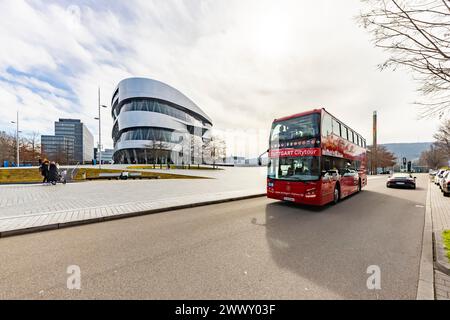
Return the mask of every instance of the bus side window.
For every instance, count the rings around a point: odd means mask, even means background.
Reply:
[[[332,134],[332,121],[331,116],[325,113],[324,112],[322,123],[322,136],[326,137],[327,136]]]
[[[330,159],[324,158],[323,166],[323,170],[327,171],[331,170],[331,164]]]
[[[341,125],[337,120],[333,119],[333,133],[337,135],[337,136],[341,136]]]
[[[348,128],[346,126],[342,125],[341,129],[342,133],[341,137],[342,135],[342,139],[343,138],[347,140],[348,140]]]
[[[350,129],[349,136],[349,141],[353,143],[355,143],[355,136],[353,131],[351,130]]]

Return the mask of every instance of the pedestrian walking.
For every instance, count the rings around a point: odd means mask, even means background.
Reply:
[[[54,186],[58,180],[58,169],[56,164],[53,160],[52,162],[50,162],[48,174],[48,182],[52,183]]]
[[[43,183],[47,183],[48,182],[49,166],[49,162],[46,158],[41,164],[40,169],[41,174],[43,177]]]
[[[41,158],[39,158],[38,161],[38,167],[40,175],[42,175],[42,163],[43,163]]]

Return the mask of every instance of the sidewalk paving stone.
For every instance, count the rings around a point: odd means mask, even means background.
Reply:
[[[431,209],[433,227],[433,231],[435,235],[435,239],[439,237],[443,230],[450,230],[450,197],[444,197],[438,186],[432,183],[429,186]],[[435,288],[435,295],[437,300],[450,300],[450,276],[437,269],[435,264],[434,276]],[[435,246],[440,244],[435,242]]]
[[[443,273],[436,269],[435,274],[435,278],[436,298],[438,300],[450,300],[450,276],[447,275]]]
[[[433,220],[433,228],[435,232],[450,229],[450,197],[444,197],[438,186],[432,184],[430,185],[431,191],[431,201]]]
[[[192,170],[194,175],[205,175],[213,179],[136,180],[120,181],[96,181],[63,185],[49,186],[40,184],[34,185],[8,185],[0,186],[0,232],[50,225],[68,223],[81,220],[98,219],[112,216],[163,208],[251,195],[265,193],[266,175],[266,168],[261,168],[228,168],[218,171],[210,171]]]

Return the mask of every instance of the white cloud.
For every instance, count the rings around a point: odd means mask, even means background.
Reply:
[[[288,0],[282,1],[258,0],[236,1],[156,1],[138,0],[121,3],[108,1],[27,1],[5,0],[0,3],[0,35],[3,45],[0,54],[0,128],[7,128],[17,108],[21,109],[23,128],[44,133],[52,133],[53,121],[60,117],[77,117],[87,124],[93,133],[97,136],[97,122],[93,119],[97,111],[97,87],[102,86],[102,104],[109,104],[113,89],[120,80],[129,76],[145,76],[163,81],[179,89],[199,105],[213,120],[216,128],[224,130],[235,129],[267,130],[274,118],[318,107],[325,107],[370,140],[372,110],[378,110],[380,122],[379,142],[430,141],[436,126],[436,121],[417,120],[417,108],[410,103],[416,100],[415,85],[406,72],[379,72],[375,66],[384,60],[384,53],[372,47],[365,32],[355,24],[354,17],[359,11],[359,0],[344,1],[322,0],[313,2]],[[104,112],[102,136],[109,139],[112,125],[109,112]],[[104,146],[111,147],[113,141],[107,140]],[[266,138],[262,136],[258,145],[263,145]]]

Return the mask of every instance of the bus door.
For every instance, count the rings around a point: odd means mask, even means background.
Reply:
[[[358,173],[354,170],[347,168],[346,168],[342,170],[341,175],[341,192],[343,196],[346,196],[356,191],[358,184]]]
[[[335,183],[336,179],[336,173],[334,173],[330,171],[323,171],[321,180],[322,182],[321,191],[322,189],[322,201],[323,203],[327,203],[333,200],[333,196]]]
[[[321,191],[322,189],[322,202],[325,203],[332,201],[334,192],[335,182],[337,179],[337,170],[332,170],[334,164],[329,157],[322,157],[322,176],[321,180],[322,184]]]

